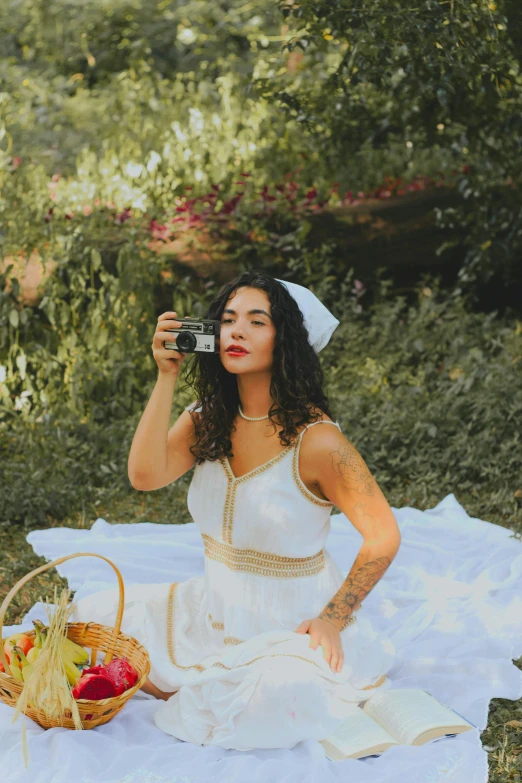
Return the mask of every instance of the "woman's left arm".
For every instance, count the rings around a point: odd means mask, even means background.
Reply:
[[[329,433],[314,433],[314,439],[310,438],[308,453],[316,466],[317,484],[323,495],[342,511],[363,537],[363,543],[349,573],[340,588],[322,610],[316,620],[324,621],[339,633],[353,621],[352,616],[367,595],[382,577],[395,557],[400,546],[401,536],[396,520],[387,501],[358,451],[341,432],[329,427]],[[323,645],[326,660],[337,670],[342,664],[342,648],[334,632],[327,641],[324,623],[306,621],[298,627],[303,631],[306,624],[313,641]]]

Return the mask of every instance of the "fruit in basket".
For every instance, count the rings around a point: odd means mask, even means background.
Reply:
[[[61,648],[60,653],[69,685],[75,686],[81,675],[81,671],[75,664],[80,661],[85,662],[89,659],[89,654],[84,648],[65,637],[61,642]],[[35,648],[40,652],[46,639],[48,628],[44,626],[41,621],[32,621],[35,626],[36,640]]]
[[[28,652],[26,656],[29,663],[33,663],[37,659],[41,652],[41,647],[33,646]]]
[[[14,645],[16,645],[24,652],[25,656],[29,650],[34,646],[34,640],[25,633],[16,633],[7,638],[4,642],[4,653],[9,664],[11,664],[12,650]]]
[[[84,669],[82,675],[73,691],[73,697],[95,700],[108,697],[97,695],[84,695],[87,693],[105,693],[106,689],[105,684],[101,681],[104,679],[110,683],[113,691],[110,695],[117,696],[133,686],[138,681],[138,674],[134,667],[125,658],[115,658],[107,665],[99,665]]]
[[[22,649],[15,645],[12,650],[17,654],[21,660],[20,666],[23,680],[25,683],[29,677],[32,673],[33,669],[32,665],[27,658]]]
[[[62,650],[62,656],[65,662],[66,658],[74,664],[86,664],[89,660],[89,652],[83,647],[64,636],[61,642]],[[48,628],[43,625],[43,623],[37,620],[32,622],[35,625],[36,633],[39,634],[40,646],[45,642]],[[37,639],[37,645],[39,643]]]
[[[82,699],[97,700],[112,697],[116,695],[116,690],[112,681],[107,677],[101,674],[82,674],[82,675],[75,686],[72,690],[72,694],[75,699]]]
[[[105,666],[104,665],[92,667],[84,670],[83,674],[98,673],[108,677],[114,684],[116,691],[115,695],[119,695],[135,685],[138,679],[138,674],[134,667],[125,658],[114,658],[110,663]]]
[[[75,686],[80,678],[82,673],[78,667],[73,663],[71,659],[66,656],[62,655],[62,659],[67,678],[70,685]]]
[[[23,682],[23,677],[21,669],[21,659],[19,654],[16,650],[12,650],[11,653],[12,660],[9,664],[9,669],[12,676],[21,682]]]
[[[63,656],[69,658],[74,664],[86,664],[89,660],[89,654],[87,650],[67,637],[63,637],[61,643]]]
[[[62,660],[68,683],[73,686],[76,684],[81,675],[81,671],[75,664],[79,657],[84,658],[88,653],[81,647],[82,653],[81,657],[74,649],[61,643],[60,656]],[[44,642],[45,640],[45,633],[41,632],[41,637]]]

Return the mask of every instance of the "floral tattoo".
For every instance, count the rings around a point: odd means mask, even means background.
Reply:
[[[357,451],[351,444],[347,445],[342,444],[337,450],[330,452],[331,463],[334,471],[341,476],[343,483],[350,488],[355,489],[360,495],[374,496],[376,487],[375,481],[368,468]]]
[[[357,569],[353,575],[348,576],[338,592],[322,611],[319,617],[330,622],[341,631],[349,625],[351,616],[360,606],[363,599],[372,589],[375,584],[381,579],[391,562],[390,558],[384,556],[368,562]]]

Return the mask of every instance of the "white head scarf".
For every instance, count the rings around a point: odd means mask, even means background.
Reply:
[[[328,343],[334,331],[340,323],[311,290],[293,282],[275,279],[285,286],[296,301],[303,315],[305,325],[309,335],[309,340],[316,353],[319,353]]]

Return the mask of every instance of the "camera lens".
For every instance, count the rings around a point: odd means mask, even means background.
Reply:
[[[195,349],[197,344],[197,340],[194,334],[188,331],[178,333],[176,340],[176,345],[179,350],[184,353],[187,352],[193,352]]]

